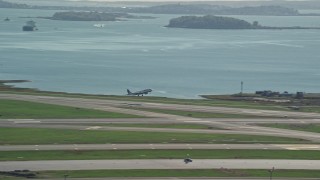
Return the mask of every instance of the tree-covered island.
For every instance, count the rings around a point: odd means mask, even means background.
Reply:
[[[211,15],[208,15],[204,16],[184,16],[176,18],[171,19],[169,23],[170,24],[164,27],[180,28],[201,29],[320,29],[320,27],[302,27],[298,26],[290,27],[274,27],[264,26],[260,25],[257,21],[250,23],[244,20],[239,19],[230,17],[224,17]]]
[[[69,11],[67,12],[58,12],[54,13],[52,17],[48,17],[47,19],[55,20],[74,21],[114,21],[122,19],[151,19],[155,17],[147,16],[137,16],[131,15],[127,13],[108,13],[104,12],[88,11]]]

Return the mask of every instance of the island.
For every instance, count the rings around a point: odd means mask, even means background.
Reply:
[[[126,13],[111,13],[92,11],[70,11],[66,12],[57,12],[51,17],[47,17],[47,19],[56,20],[75,21],[115,21],[123,19],[152,19],[155,17],[147,16],[137,16]]]
[[[255,6],[235,7],[231,7],[218,5],[202,4],[182,4],[168,4],[156,6],[136,8],[130,10],[133,12],[140,13],[168,14],[204,14],[227,15],[253,15],[274,16],[297,16],[302,15],[296,9],[279,6]]]
[[[25,4],[21,4],[8,2],[6,1],[0,0],[0,8],[10,8],[25,9],[29,9],[30,7],[29,5]]]
[[[302,27],[298,26],[288,27],[276,27],[264,26],[260,25],[258,21],[254,21],[253,23],[250,23],[244,20],[239,19],[230,17],[226,17],[210,15],[205,15],[207,16],[183,16],[176,18],[171,19],[169,23],[166,27],[175,28],[180,28],[201,29],[280,29],[278,30],[285,29],[320,29],[320,27]]]

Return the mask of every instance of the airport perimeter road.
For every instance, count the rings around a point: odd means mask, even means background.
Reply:
[[[219,168],[238,169],[269,169],[273,167],[277,169],[301,169],[320,170],[320,160],[256,160],[248,159],[244,160],[240,159],[235,160],[213,159],[215,160],[199,159],[194,159],[192,163],[185,164],[182,159],[162,160],[154,159],[152,160],[64,160],[42,161],[5,161],[0,163],[0,171],[11,171],[19,169],[26,169],[34,171],[55,170],[77,170],[120,169],[215,169]]]
[[[239,114],[243,114],[261,116],[276,117],[313,118],[320,118],[320,114],[318,113],[291,112],[285,111],[258,110],[254,109],[231,108],[223,107],[204,106],[190,105],[168,104],[156,103],[138,102],[126,101],[106,100],[98,99],[72,98],[63,97],[41,96],[27,95],[5,94],[0,94],[0,98],[5,99],[9,99],[22,100],[36,102],[51,104],[55,104],[69,106],[109,111],[126,113],[138,115],[143,115],[149,117],[162,117],[181,118],[180,116],[176,116],[172,115],[164,116],[164,114],[147,112],[128,109],[123,108],[133,107],[150,108],[158,109],[181,110],[186,111],[207,112],[220,113]],[[187,119],[188,117],[183,118]]]
[[[131,150],[152,149],[195,149],[247,149],[270,150],[320,150],[320,144],[68,144],[64,145],[0,145],[0,151],[36,151],[59,150]]]

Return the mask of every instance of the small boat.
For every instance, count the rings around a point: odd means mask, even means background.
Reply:
[[[24,30],[22,31],[33,31],[38,30],[35,24],[35,23],[37,23],[32,20],[28,21],[27,21],[25,25],[24,25],[22,29]]]
[[[106,27],[105,26],[105,24],[94,24],[93,26],[100,28]]]
[[[3,20],[5,21],[9,21],[11,20],[7,17]]]

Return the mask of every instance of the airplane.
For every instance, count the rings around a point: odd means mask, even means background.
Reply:
[[[145,93],[145,95],[153,91],[151,90],[153,89],[145,89],[140,91],[132,92],[128,89],[127,88],[127,92],[128,94],[126,95],[135,95],[139,96],[142,95],[142,97]]]

